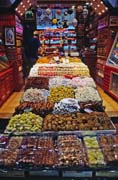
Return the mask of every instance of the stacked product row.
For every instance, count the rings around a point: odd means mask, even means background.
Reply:
[[[38,135],[26,136],[13,136],[9,137],[4,135],[0,137],[0,165],[6,167],[11,166],[9,167],[28,168],[33,168],[35,169],[43,167],[57,168],[74,167],[101,167],[105,166],[118,165],[118,137],[110,134],[106,135],[88,136],[79,136],[70,134],[66,135],[59,135],[53,136],[42,134]]]
[[[85,64],[81,63],[72,63],[64,64],[66,63],[56,64],[42,64],[36,63],[38,64],[35,64],[31,70],[29,75],[30,77],[45,76],[62,76],[66,75],[77,76],[90,76],[89,74],[89,70],[87,66]]]
[[[110,118],[103,112],[99,113],[101,112],[85,113],[77,113],[57,114],[49,114],[44,118],[40,117],[40,116],[35,114],[31,112],[26,112],[22,114],[15,115],[11,118],[7,127],[6,128],[5,132],[8,133],[14,133],[18,134],[21,133],[25,133],[29,132],[29,133],[33,132],[54,131],[83,131],[83,133],[88,133],[85,131],[98,131],[96,132],[103,131],[108,131],[115,132],[115,129],[113,124],[112,123]]]

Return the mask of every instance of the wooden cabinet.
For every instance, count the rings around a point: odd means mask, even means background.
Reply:
[[[109,14],[107,14],[105,15],[99,19],[98,24],[98,36],[97,51],[97,55],[96,72],[96,81],[99,86],[104,89],[105,87],[105,83],[107,83],[103,80],[106,78],[106,68],[105,70],[106,63],[111,47],[113,43],[114,37],[112,33],[114,32],[115,34],[115,29],[112,27],[110,27],[109,20]]]
[[[4,103],[12,92],[13,92],[14,88],[14,82],[13,73],[13,69],[11,68],[8,69],[0,73],[0,106]]]

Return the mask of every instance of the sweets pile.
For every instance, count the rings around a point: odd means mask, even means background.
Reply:
[[[31,70],[29,76],[30,77],[44,76],[48,77],[53,76],[62,76],[66,75],[77,76],[90,76],[88,67],[85,64],[81,63],[72,63],[66,64],[62,63],[60,64],[35,64]]]
[[[118,164],[118,137],[111,135],[101,135],[97,133],[106,131],[115,132],[115,128],[107,114],[105,113],[101,98],[97,90],[96,84],[89,74],[88,67],[80,62],[75,63],[45,64],[38,63],[31,69],[25,89],[25,91],[22,97],[19,105],[16,109],[5,130],[5,133],[9,134],[0,136],[0,165],[7,166],[16,166],[22,168],[27,167],[35,169],[41,167],[62,167],[82,167],[101,166],[114,164],[114,165]],[[81,134],[89,134],[91,130],[96,136],[84,136]],[[42,62],[47,63],[49,59],[43,58]],[[14,136],[10,135],[14,133]]]
[[[105,135],[89,136],[79,136],[72,134],[66,134],[53,136],[48,134],[47,135],[42,133],[42,134],[33,135],[29,136],[8,136],[5,140],[3,145],[3,136],[0,136],[0,166],[11,167],[26,168],[35,169],[44,167],[50,167],[52,168],[59,167],[63,168],[68,167],[97,167],[108,166],[112,165],[117,166],[118,164],[118,137],[110,134]],[[111,140],[113,140],[112,142],[111,144]]]

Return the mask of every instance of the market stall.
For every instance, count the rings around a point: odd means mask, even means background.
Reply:
[[[90,77],[88,69],[81,63],[63,63],[57,64],[57,62],[54,64],[36,64],[31,70],[25,89],[24,93],[19,104],[5,129],[4,133],[0,137],[0,171],[5,175],[6,172],[14,171],[21,172],[20,176],[28,176],[29,177],[37,174],[42,176],[44,172],[49,176],[65,177],[65,172],[71,173],[74,177],[76,173],[79,175],[84,171],[84,175],[88,172],[89,176],[92,178],[96,176],[99,171],[104,171],[108,172],[111,170],[117,170],[118,158],[118,138],[116,134],[116,129],[110,118],[105,112],[102,100],[98,92],[94,80]],[[56,74],[48,74],[51,72],[50,68],[56,68],[55,73],[62,71],[57,77]],[[83,74],[80,74],[81,67],[84,67]],[[45,75],[40,73],[45,72]]]

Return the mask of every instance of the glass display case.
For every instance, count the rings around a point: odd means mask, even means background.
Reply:
[[[118,33],[117,33],[113,44],[110,52],[107,60],[107,65],[113,66],[118,68]]]
[[[111,71],[110,84],[110,90],[114,95],[118,97],[118,73],[112,72]]]

